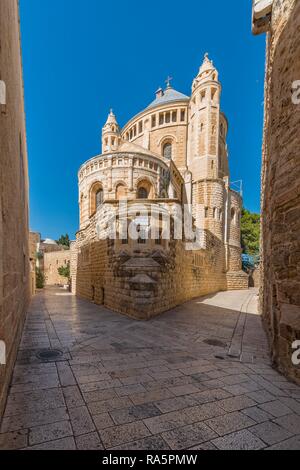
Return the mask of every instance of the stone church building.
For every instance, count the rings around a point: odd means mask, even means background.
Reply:
[[[243,289],[248,287],[248,278],[241,268],[240,221],[242,202],[241,194],[231,189],[226,139],[229,123],[220,108],[221,86],[216,68],[206,54],[198,73],[193,81],[191,96],[187,96],[175,90],[168,79],[166,89],[158,89],[154,101],[145,109],[135,116],[121,129],[112,110],[102,130],[102,153],[84,163],[79,170],[79,190],[80,228],[71,249],[71,271],[73,292],[82,297],[138,319],[147,319],[189,299],[227,289]],[[184,233],[183,237],[175,236],[175,226],[182,207],[189,212],[193,235]],[[112,225],[112,213],[119,213],[114,219],[116,234],[124,230],[124,222],[121,228],[119,204],[126,200],[127,206],[125,236],[114,239],[107,235]],[[144,237],[141,233],[149,232],[149,214],[156,228],[155,237]],[[129,226],[134,222],[140,235],[131,238]],[[170,237],[164,236],[164,225],[169,217]],[[182,229],[185,225],[185,219],[179,217]]]

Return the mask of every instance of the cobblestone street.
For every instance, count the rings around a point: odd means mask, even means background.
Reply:
[[[27,319],[1,428],[0,449],[145,449],[149,450],[174,449],[300,449],[300,388],[287,380],[271,368],[267,343],[256,308],[257,296],[255,290],[221,293],[201,299],[191,301],[147,322],[137,322],[77,298],[60,289],[45,289],[33,299]],[[44,361],[37,356],[40,349],[55,348],[64,353],[54,361]]]

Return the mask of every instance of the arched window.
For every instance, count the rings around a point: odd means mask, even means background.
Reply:
[[[101,187],[100,189],[98,189],[95,195],[96,201],[95,200],[96,204],[96,212],[99,206],[100,207],[103,203],[103,191]]]
[[[146,227],[142,225],[138,225],[137,227],[137,231],[139,235],[138,236],[138,244],[146,244],[148,236],[147,233],[147,227]]]
[[[146,188],[142,186],[138,188],[138,193],[137,195],[138,199],[148,199],[148,192]]]
[[[231,211],[231,219],[233,223],[236,223],[236,212],[234,208],[232,208]]]
[[[136,195],[137,199],[154,199],[155,197],[155,191],[153,186],[149,180],[147,179],[143,179],[138,182],[136,191]]]
[[[97,182],[92,185],[90,192],[90,208],[89,215],[92,216],[96,213],[98,208],[103,204],[104,200],[104,194],[102,186],[100,182]]]
[[[83,218],[83,208],[84,196],[85,195],[81,194],[80,199],[80,222],[82,222]]]
[[[116,190],[116,198],[117,200],[126,199],[127,195],[127,190],[125,184],[121,183],[117,185]]]
[[[172,159],[172,144],[170,142],[163,144],[163,157],[170,160]]]

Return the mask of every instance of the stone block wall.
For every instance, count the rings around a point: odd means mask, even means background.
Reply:
[[[249,288],[249,277],[245,272],[241,270],[242,271],[230,271],[226,273],[226,282],[227,280],[226,289],[229,290],[244,290]]]
[[[4,341],[6,345],[6,365],[0,365],[0,417],[3,410],[19,343],[26,311],[30,298],[30,271],[28,229],[28,178],[27,157],[23,95],[22,67],[20,51],[20,38],[18,4],[18,0],[0,0],[0,78],[6,85],[6,104],[0,104],[0,249],[0,341]]]
[[[239,271],[242,269],[241,256],[241,252],[242,252],[241,248],[233,245],[229,245],[228,248],[228,267],[229,271]]]
[[[205,241],[206,249],[195,251],[186,251],[185,243],[179,240],[170,240],[167,250],[161,247],[148,249],[142,245],[136,246],[136,250],[130,251],[117,245],[117,241],[109,240],[91,240],[87,243],[87,233],[79,232],[77,240],[71,247],[71,257],[72,291],[82,297],[137,319],[148,319],[179,304],[193,298],[222,290],[226,290],[227,284],[225,269],[225,260],[224,245],[212,234],[206,232]]]
[[[250,273],[249,280],[249,287],[251,287],[260,288],[261,282],[261,268],[262,267],[258,266]]]
[[[193,183],[193,214],[196,220],[197,225],[206,229],[212,233],[222,241],[224,241],[224,228],[225,206],[225,199],[226,195],[225,184],[223,180],[208,180],[203,180]]]
[[[292,344],[295,339],[300,340],[300,131],[300,104],[294,104],[292,100],[292,83],[300,79],[300,2],[296,0],[274,0],[267,51],[265,117],[262,182],[262,278],[261,303],[264,321],[269,335],[274,364],[282,371],[300,383],[300,368],[292,363]]]
[[[58,274],[58,268],[62,267],[66,267],[70,262],[70,250],[62,250],[55,252],[44,252],[44,264],[45,286],[62,285],[68,284],[68,279]]]
[[[113,287],[109,294],[105,294],[106,303],[108,307],[139,319],[148,319],[188,300],[204,295],[226,289],[226,285],[223,261],[224,259],[223,247],[214,237],[209,241],[212,245],[210,250],[186,251],[183,241],[170,241],[168,250],[156,250],[145,257],[142,253],[136,257],[131,257],[126,261],[114,259],[115,270],[110,273],[109,285]]]
[[[41,238],[39,233],[37,232],[29,232],[29,251],[30,263],[31,277],[31,296],[33,296],[36,292],[36,272],[38,252],[38,248],[40,241]]]
[[[229,245],[239,248],[239,254],[241,255],[242,250],[241,249],[241,221],[242,199],[240,194],[234,191],[230,190],[229,193],[229,202],[230,200],[228,219],[229,217]],[[241,256],[239,256],[239,266],[241,269]]]

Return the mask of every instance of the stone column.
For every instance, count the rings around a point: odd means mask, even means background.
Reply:
[[[129,191],[133,191],[133,158],[130,158],[129,161],[129,166],[130,164],[128,171],[129,190]]]
[[[107,174],[108,178],[108,191],[111,192],[112,190],[112,160],[111,158],[107,161],[109,162],[109,166]]]

